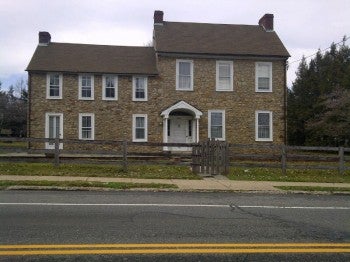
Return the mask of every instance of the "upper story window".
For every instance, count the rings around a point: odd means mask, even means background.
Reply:
[[[232,91],[233,89],[233,62],[231,61],[217,61],[216,64],[216,91]]]
[[[225,140],[225,111],[223,110],[209,110],[208,113],[208,137],[210,138],[214,138],[220,140]]]
[[[102,81],[103,83],[102,92],[102,99],[105,100],[117,100],[118,98],[118,77],[113,75],[103,75]]]
[[[139,76],[134,76],[133,79],[133,101],[146,101],[148,100],[147,87],[147,77]]]
[[[86,140],[94,140],[94,114],[92,113],[80,113],[79,116],[79,139]]]
[[[177,60],[176,63],[176,90],[191,91],[193,90],[193,61],[191,60]]]
[[[256,137],[256,141],[273,141],[272,126],[272,112],[270,111],[256,111],[255,121]]]
[[[136,142],[147,142],[147,128],[148,130],[147,123],[147,114],[134,114],[133,117],[133,133],[133,141]]]
[[[79,75],[79,99],[82,100],[94,100],[94,76],[89,74],[82,74],[84,75]]]
[[[255,79],[255,86],[256,92],[272,92],[272,63],[270,62],[256,62]]]
[[[62,74],[56,73],[48,73],[47,76],[47,96],[46,94],[47,99],[62,99],[62,86],[63,78]]]

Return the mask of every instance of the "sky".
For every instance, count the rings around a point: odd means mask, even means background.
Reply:
[[[0,0],[0,78],[3,90],[14,84],[21,78],[28,79],[25,70],[33,54],[38,43],[38,31],[50,31],[52,41],[56,42],[140,46],[146,45],[151,42],[153,27],[153,16],[154,10],[162,10],[166,21],[256,25],[261,17],[266,13],[274,13],[274,28],[289,52],[291,56],[288,60],[290,64],[287,74],[287,83],[290,88],[295,78],[295,73],[299,64],[298,60],[304,55],[308,56],[316,53],[318,49],[324,50],[329,47],[332,42],[340,42],[344,35],[350,36],[350,0],[229,0],[178,0],[174,1],[160,0],[17,0]],[[345,44],[350,45],[350,40]]]

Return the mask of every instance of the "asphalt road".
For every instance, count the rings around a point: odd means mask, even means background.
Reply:
[[[301,243],[338,243],[350,243],[350,196],[333,195],[273,194],[201,193],[167,192],[74,192],[52,191],[0,191],[0,260],[43,261],[53,260],[68,261],[172,261],[176,260],[187,261],[256,261],[306,260],[329,261],[350,261],[350,254],[340,250],[328,253],[326,249],[339,247],[315,247],[315,251],[299,252],[294,249],[305,249],[305,245],[295,246]],[[246,247],[234,247],[250,251],[234,253],[220,252],[228,247],[213,247],[213,243],[220,244],[246,244]],[[282,243],[288,246],[278,250],[272,245],[263,248],[268,250],[262,254],[251,251],[257,248],[252,245],[264,243]],[[209,245],[197,247],[198,252],[190,253],[195,249],[181,246],[167,247],[168,243],[174,244]],[[132,254],[136,250],[152,250],[150,255]],[[42,255],[24,255],[28,251],[44,250]],[[82,254],[81,250],[95,250],[96,255]],[[155,243],[155,247],[142,247],[141,243]],[[75,255],[58,253],[62,250],[71,250]],[[32,245],[39,244],[51,245],[38,247],[30,246],[22,247],[17,245]],[[136,247],[125,247],[120,244],[136,244]],[[19,256],[7,255],[14,251],[19,252]],[[70,244],[93,245],[76,247]],[[167,248],[170,254],[160,254]],[[101,244],[114,244],[107,248]],[[105,254],[98,253],[102,250],[107,250]],[[57,247],[60,243],[68,246]],[[16,245],[10,248],[4,245]]]

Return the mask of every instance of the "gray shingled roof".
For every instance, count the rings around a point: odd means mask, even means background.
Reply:
[[[29,71],[44,71],[67,72],[105,73],[126,74],[137,74],[156,75],[158,72],[156,67],[155,52],[153,47],[134,47],[98,45],[78,44],[58,43],[51,42],[48,46],[38,46],[26,70]]]
[[[169,22],[164,21],[163,25],[155,25],[156,52],[177,53],[200,54],[225,55],[236,55],[289,57],[290,55],[275,32],[267,32],[261,27],[257,25],[240,25],[218,24],[195,23]]]

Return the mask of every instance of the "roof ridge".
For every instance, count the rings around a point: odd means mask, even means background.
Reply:
[[[259,27],[259,25],[240,24],[236,24],[222,23],[210,23],[194,22],[185,22],[169,21],[164,21],[164,23],[171,23],[184,24],[188,24],[205,25],[217,25],[234,26],[240,26],[255,27]]]
[[[65,45],[78,45],[91,46],[104,47],[102,46],[111,47],[117,47],[134,48],[143,48],[147,49],[150,48],[154,49],[153,48],[152,46],[136,46],[128,45],[130,46],[124,45],[114,45],[98,44],[80,43],[76,43],[58,42],[50,42],[49,46],[50,45],[52,44]]]

